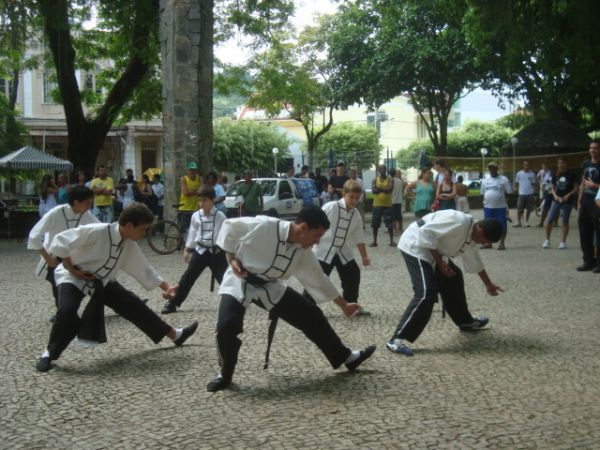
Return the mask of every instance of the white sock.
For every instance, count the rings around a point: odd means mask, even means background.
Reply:
[[[357,359],[360,355],[360,351],[352,351],[351,353],[345,361],[344,363],[347,364]]]
[[[47,349],[42,353],[41,357],[43,358],[45,357],[49,357],[50,355],[48,350]]]
[[[175,335],[174,341],[180,338],[182,334],[183,330],[183,328],[176,328],[175,331],[176,334]]]

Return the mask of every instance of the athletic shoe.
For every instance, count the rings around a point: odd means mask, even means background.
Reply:
[[[582,265],[577,267],[576,270],[581,272],[586,271],[590,271],[594,270],[594,266],[591,264],[584,264]]]
[[[506,249],[505,245],[502,243],[497,247],[497,251],[498,250],[502,251]]]
[[[518,223],[512,226],[515,228],[519,228],[522,227],[521,223]]]
[[[36,365],[36,370],[40,372],[48,372],[54,366],[51,364],[51,360],[50,357],[40,357]]]
[[[543,243],[542,247],[545,249],[550,248],[550,242],[547,238]]]
[[[414,356],[413,350],[409,347],[404,339],[395,338],[387,342],[386,346],[390,351],[407,356]]]
[[[217,377],[207,384],[207,391],[210,392],[216,392],[228,388],[231,383],[231,381],[223,378],[222,375],[218,375]]]
[[[166,314],[175,313],[177,309],[177,307],[176,303],[172,300],[168,300],[161,311],[161,314]]]
[[[376,247],[379,245],[375,242],[372,243],[368,246],[372,247]]]
[[[372,314],[367,310],[365,309],[361,306],[360,305],[357,314],[359,316],[367,316]]]
[[[474,331],[480,329],[484,327],[488,324],[489,320],[487,317],[482,316],[474,319],[472,323],[460,325],[459,327],[461,331]]]
[[[199,322],[195,321],[190,326],[183,328],[181,336],[177,339],[173,341],[176,346],[181,346],[189,337],[195,333],[198,327],[198,323]]]
[[[561,241],[558,248],[561,249],[566,249],[567,247],[564,241]]]
[[[345,364],[347,369],[350,371],[353,371],[365,361],[374,353],[376,349],[376,345],[372,345],[359,352],[359,356],[354,360],[350,362]]]

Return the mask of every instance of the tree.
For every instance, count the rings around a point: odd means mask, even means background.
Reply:
[[[309,29],[301,38],[298,44],[275,42],[272,47],[255,58],[251,65],[256,72],[251,88],[253,92],[248,102],[249,107],[264,109],[271,115],[277,115],[283,110],[287,111],[293,119],[302,124],[307,138],[306,144],[309,168],[313,167],[314,153],[320,138],[328,132],[333,124],[333,111],[336,105],[331,91],[326,62],[317,56],[321,42],[314,29]]]
[[[498,157],[500,148],[508,142],[513,131],[503,126],[498,124],[475,121],[468,121],[461,129],[448,133],[448,146],[447,157],[465,157],[480,158],[481,154],[480,152],[481,148],[488,148],[488,157]],[[435,159],[436,154],[431,141],[427,139],[420,139],[410,143],[408,147],[398,152],[396,158],[401,168],[416,167],[421,151]]]
[[[469,8],[465,21],[468,39],[477,50],[477,58],[481,63],[490,68],[496,92],[526,99],[528,108],[536,119],[564,119],[589,131],[600,129],[600,48],[597,44],[597,28],[600,21],[600,3],[594,0],[567,1],[563,0],[512,0],[508,2],[498,2],[494,0],[468,0]]]
[[[321,138],[318,143],[315,154],[315,163],[323,167],[327,167],[328,152],[331,148],[334,152],[335,158],[344,160],[347,166],[356,167],[359,171],[369,168],[377,163],[382,147],[378,142],[377,132],[374,127],[343,122],[332,125],[330,131]]]
[[[475,51],[467,41],[462,26],[467,4],[461,0],[355,0],[341,5],[338,16],[331,22],[332,29],[329,40],[329,56],[336,68],[333,88],[342,107],[361,102],[374,109],[397,95],[407,94],[412,105],[425,125],[430,139],[437,155],[446,155],[448,121],[454,102],[473,89],[485,78],[485,71],[475,62]]]
[[[225,119],[215,120],[214,127],[214,160],[215,169],[221,171],[230,171],[240,174],[245,170],[251,169],[261,174],[272,174],[274,167],[272,149],[276,147],[280,150],[277,157],[280,161],[289,155],[287,150],[289,145],[287,138],[273,127],[252,121],[233,121]]]

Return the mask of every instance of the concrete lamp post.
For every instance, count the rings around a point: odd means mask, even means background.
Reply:
[[[513,150],[512,157],[512,170],[513,186],[515,181],[516,175],[516,160],[515,162],[516,154],[515,149],[516,145],[519,141],[517,137],[513,136],[510,140],[512,147],[512,152]]]
[[[481,148],[480,153],[481,151],[482,159],[482,179],[485,178],[485,156],[487,155],[488,151],[488,149],[486,148]]]
[[[276,147],[272,149],[272,151],[274,159],[274,172],[277,176],[277,154],[279,153],[279,149]]]

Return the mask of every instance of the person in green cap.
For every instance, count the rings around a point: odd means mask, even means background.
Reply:
[[[198,166],[196,162],[192,161],[187,164],[186,174],[180,178],[180,183],[181,191],[178,210],[180,219],[180,226],[185,234],[189,228],[192,215],[198,208],[198,200],[197,193],[202,184],[201,178],[198,174]]]

